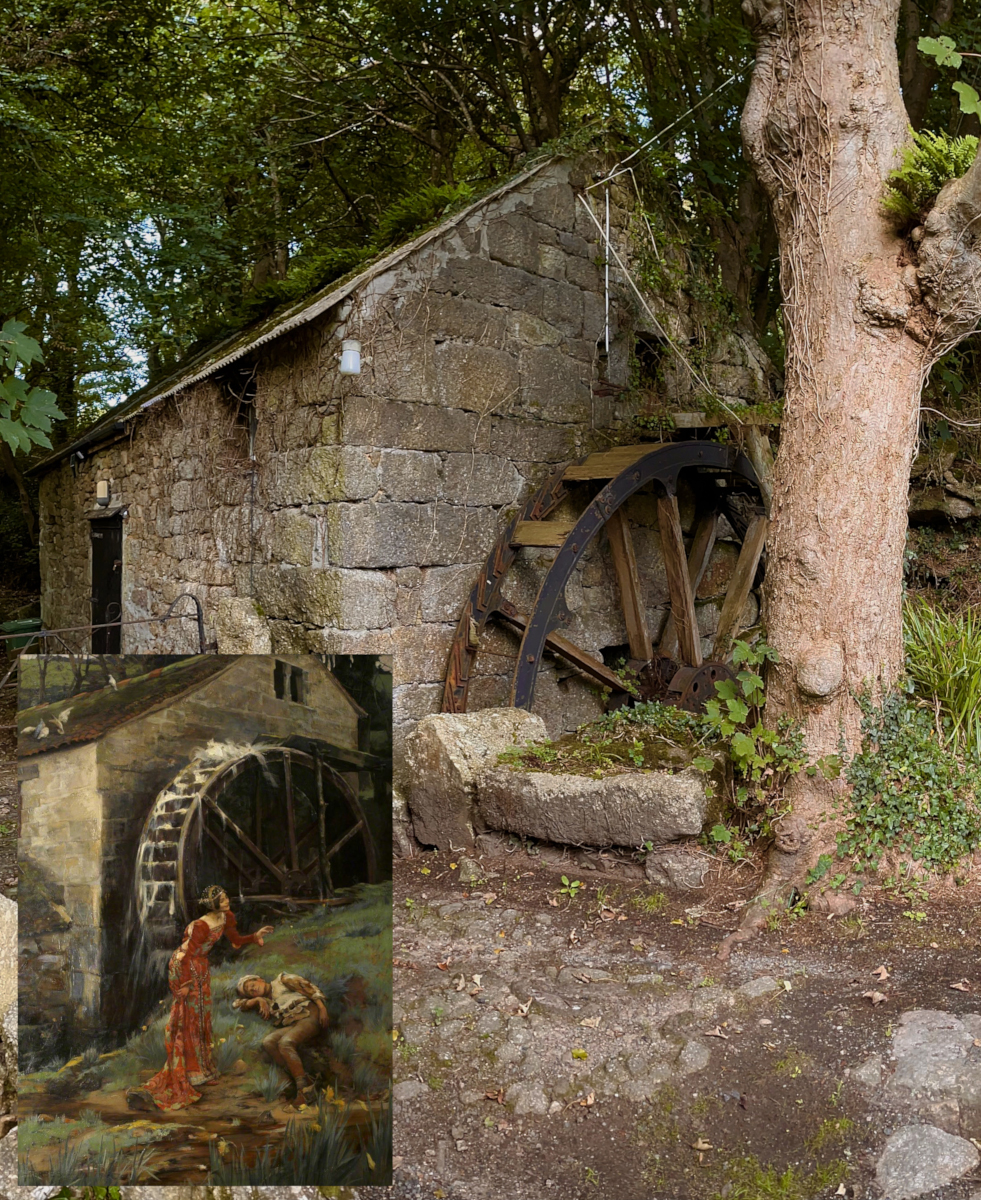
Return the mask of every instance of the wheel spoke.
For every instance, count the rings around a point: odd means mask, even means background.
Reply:
[[[298,870],[297,838],[296,837],[291,754],[284,750],[283,760],[284,764],[285,789],[290,861],[290,866],[293,871]]]
[[[359,819],[354,826],[339,838],[326,852],[326,857],[328,860],[332,857],[353,837],[364,827],[364,819]]]
[[[314,752],[317,799],[318,851],[317,860],[320,869],[321,885],[328,895],[333,895],[333,886],[329,860],[326,853],[326,811],[323,782],[323,767],[318,749]]]
[[[205,833],[216,845],[231,865],[235,867],[251,888],[257,881],[253,877],[241,859],[231,851],[228,847],[209,826],[205,825]]]
[[[251,839],[221,808],[210,796],[204,796],[204,802],[222,823],[223,828],[226,832],[230,831],[254,857],[282,883],[285,881],[285,873],[264,853],[259,849]]]

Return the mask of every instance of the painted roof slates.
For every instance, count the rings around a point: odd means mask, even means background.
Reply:
[[[18,757],[25,757],[75,744],[96,740],[126,721],[198,687],[236,661],[239,656],[207,654],[196,656],[141,675],[119,681],[115,688],[109,686],[43,705],[38,705],[18,713]],[[72,710],[60,733],[54,723],[66,709]],[[35,732],[40,724],[47,728],[47,734],[39,740]]]

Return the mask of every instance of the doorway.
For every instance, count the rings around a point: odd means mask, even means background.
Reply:
[[[121,620],[122,574],[122,514],[91,520],[92,604],[92,624],[95,626]],[[121,649],[121,627],[117,625],[109,628],[92,629],[92,652],[118,654]]]

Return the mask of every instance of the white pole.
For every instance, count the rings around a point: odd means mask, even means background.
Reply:
[[[609,282],[610,278],[610,189],[608,185],[605,190],[605,319],[605,352],[607,357],[609,356],[610,340],[610,326],[609,322],[610,294]]]

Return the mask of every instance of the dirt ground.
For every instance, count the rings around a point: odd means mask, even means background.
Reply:
[[[971,884],[937,901],[873,894],[845,919],[805,914],[781,920],[722,964],[716,956],[719,941],[736,924],[732,903],[752,891],[751,871],[727,869],[715,872],[703,891],[652,896],[649,886],[542,864],[517,847],[509,856],[480,859],[477,881],[461,881],[460,862],[441,852],[398,862],[396,872],[396,1021],[403,1034],[396,1053],[395,1197],[494,1198],[555,1195],[571,1200],[693,1200],[882,1195],[872,1180],[884,1142],[907,1117],[852,1074],[873,1055],[886,1061],[903,1012],[925,1008],[956,1015],[981,1011],[981,985],[977,971],[977,887]],[[929,1195],[964,1200],[981,1189],[980,1168]],[[514,1031],[503,1037],[476,1007],[484,999]],[[686,1046],[673,1065],[649,1071],[672,1039]],[[524,1023],[523,1058],[505,1052]],[[583,886],[563,895],[562,874]],[[472,998],[474,1013],[458,1001]]]

